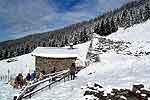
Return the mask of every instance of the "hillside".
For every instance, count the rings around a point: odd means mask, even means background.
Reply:
[[[119,31],[110,35],[107,38],[99,36],[95,34],[94,39],[93,37],[92,42],[89,42],[82,44],[77,45],[76,47],[80,49],[81,59],[81,60],[85,61],[85,59],[87,52],[90,52],[90,54],[96,54],[96,56],[93,56],[91,59],[99,57],[99,61],[97,60],[91,60],[91,62],[96,62],[94,63],[89,63],[90,65],[86,68],[80,71],[77,75],[77,79],[72,81],[69,81],[64,83],[60,83],[50,89],[45,89],[42,93],[35,95],[30,99],[33,100],[39,100],[43,99],[45,100],[49,100],[50,98],[54,100],[85,100],[83,96],[84,92],[85,92],[84,87],[85,87],[87,83],[97,83],[102,85],[106,91],[107,92],[111,92],[109,91],[113,88],[128,88],[130,89],[133,84],[137,83],[141,83],[145,85],[145,89],[150,87],[149,82],[150,73],[149,75],[150,67],[150,55],[145,53],[150,51],[150,45],[148,41],[146,28],[150,27],[149,23],[150,23],[148,20],[147,22],[135,25],[136,26],[125,29],[124,30],[126,36],[133,36],[138,33],[136,32],[139,28],[139,31],[142,27],[144,31],[137,40],[133,42],[125,38],[121,41],[120,39],[122,32]],[[29,53],[28,55],[20,56],[16,62],[18,65],[23,63],[20,62],[26,62],[28,57],[28,60],[30,55]],[[0,62],[1,65],[6,66],[10,68],[14,66],[15,68],[15,62],[7,63],[7,64],[3,62],[7,62],[4,60]],[[22,65],[23,66],[17,66],[16,70],[22,69],[26,74],[27,67]],[[2,73],[8,69],[5,67],[6,69],[3,69]],[[89,61],[89,57],[88,55],[86,61]],[[32,64],[31,62],[27,62],[28,65]],[[130,37],[131,40],[135,38],[136,37]],[[10,93],[12,97],[12,95],[16,95],[17,94]],[[5,94],[0,94],[3,95],[7,95],[7,93]],[[142,50],[143,54],[140,53]],[[19,73],[16,71],[15,74]],[[118,34],[116,35],[114,37],[114,34]],[[3,87],[2,89],[0,91],[3,91]],[[112,39],[110,38],[113,37]],[[145,42],[144,40],[145,37]],[[96,45],[99,44],[101,45]]]
[[[144,22],[150,18],[149,15],[150,9],[149,11],[150,1],[148,0],[137,0],[126,4],[120,8],[117,9],[113,11],[107,12],[101,16],[97,16],[97,17],[90,20],[71,25],[70,26],[55,30],[55,31],[46,32],[33,35],[30,35],[19,39],[2,42],[0,44],[0,60],[13,57],[29,53],[38,46],[44,46],[57,47],[61,47],[69,45],[69,43],[73,42],[74,44],[78,44],[83,43],[90,40],[93,33],[94,32],[95,32],[100,35],[105,36],[106,36],[118,30],[118,27],[122,27],[126,28],[139,23]]]
[[[116,96],[112,91],[123,91],[123,89],[131,90],[133,85],[138,84],[144,85],[145,86],[141,89],[149,92],[144,94],[140,91],[135,91],[134,97],[137,94],[146,98],[148,98],[143,100],[150,100],[150,79],[149,81],[150,73],[150,40],[149,36],[150,22],[150,0],[137,0],[129,3],[116,10],[108,12],[103,15],[89,21],[78,23],[65,28],[54,31],[32,35],[16,40],[12,40],[0,43],[0,59],[1,57],[0,66],[0,79],[2,79],[0,82],[0,100],[10,100],[15,95],[19,95],[20,91],[13,88],[6,84],[7,78],[3,80],[7,75],[9,69],[11,78],[15,77],[18,73],[22,72],[24,76],[29,72],[32,72],[35,68],[34,64],[35,60],[31,53],[37,46],[41,46],[45,47],[47,46],[68,48],[69,43],[74,43],[74,46],[79,49],[79,62],[77,62],[77,65],[87,66],[76,74],[77,78],[75,80],[59,82],[55,84],[50,88],[46,88],[34,95],[30,98],[25,100],[70,100],[101,100],[102,98],[95,93],[104,91],[104,94],[100,94],[106,99],[110,100],[109,96]],[[126,91],[116,97],[122,100],[128,100],[127,97],[129,97],[127,94],[131,94],[130,92],[126,94],[126,92]],[[92,88],[96,83],[97,87]],[[101,86],[104,88],[97,88]],[[140,100],[137,98],[133,100]]]
[[[111,38],[107,39],[96,35],[90,45],[89,52],[99,55],[99,59],[101,60],[94,63],[91,63],[88,67],[80,71],[77,75],[77,79],[75,80],[59,84],[55,86],[51,89],[45,90],[45,92],[43,92],[34,96],[31,100],[40,100],[44,98],[45,100],[49,100],[51,98],[54,100],[95,100],[94,97],[97,100],[102,100],[95,97],[91,95],[83,96],[85,92],[85,91],[89,91],[91,90],[85,88],[89,85],[89,88],[92,84],[96,83],[101,85],[106,92],[105,93],[105,94],[110,93],[113,88],[120,89],[131,89],[133,84],[144,84],[145,88],[149,88],[150,87],[149,82],[150,73],[149,75],[150,67],[150,55],[148,54],[139,54],[140,51],[146,52],[150,50],[150,44],[146,42],[150,40],[147,39],[147,35],[146,27],[150,27],[149,23],[150,23],[149,21],[145,22],[146,23],[136,25],[134,27],[130,27],[131,28],[124,29],[126,36],[134,35],[138,33],[134,32],[139,30],[142,28],[145,30],[136,41],[132,42],[128,42],[128,39],[120,40],[121,34],[123,33],[119,32],[121,33],[116,32],[109,36]],[[145,36],[145,41],[140,41],[142,38],[143,40]],[[128,55],[127,51],[133,53]],[[135,38],[136,37],[130,37],[131,40]],[[106,49],[109,47],[113,47],[112,49]],[[105,41],[110,41],[112,42],[107,42],[105,45]],[[96,44],[100,44],[101,48],[97,48],[100,46]],[[135,43],[139,44],[140,45],[135,45]],[[139,28],[135,30],[135,27]],[[103,50],[107,50],[104,53]],[[114,36],[114,34],[118,34],[116,35]],[[112,35],[113,37],[111,40]],[[100,42],[103,41],[104,43]],[[97,41],[100,40],[102,41]]]
[[[11,61],[13,62],[6,62],[12,60],[10,59],[8,59],[0,61],[1,70],[0,71],[0,77],[2,76],[6,76],[9,68],[10,72],[10,77],[14,78],[18,73],[22,72],[22,73],[24,76],[25,77],[28,72],[33,72],[33,71],[35,68],[35,63],[34,65],[35,60],[33,56],[30,55],[32,54],[25,54],[27,55],[23,55],[18,57],[12,58],[12,59],[16,59]],[[8,81],[6,80],[1,80],[0,83],[1,85],[2,83],[2,87],[0,89],[0,99],[5,100],[9,100],[10,98],[12,99],[14,95],[18,95],[19,93],[20,92],[16,90],[6,84],[4,84]],[[81,44],[73,46],[79,49],[79,55],[80,61],[77,63],[80,65],[84,65],[84,63],[86,59],[86,54],[87,54],[90,42],[88,42]],[[69,47],[64,47],[67,48]],[[8,92],[9,90],[9,94]]]
[[[16,76],[18,73],[22,72],[24,75],[28,72],[32,72],[35,68],[35,57],[31,55],[31,53],[30,53],[28,54],[27,54],[20,56],[9,59],[4,60],[0,61],[1,70],[3,70],[0,74],[0,76],[5,75],[7,75],[8,70],[10,70],[10,75]],[[76,45],[74,46],[79,49],[80,53],[79,51],[80,64],[84,64],[84,62],[86,59],[86,54],[88,50],[90,42],[87,42],[82,44]],[[67,48],[69,47],[64,47]]]
[[[150,25],[150,20],[149,20],[144,23],[139,24],[135,25],[132,26],[132,27],[125,29],[121,28],[120,27],[118,31],[114,33],[107,37],[108,38],[116,40],[120,40],[133,42],[138,40],[139,42],[143,41],[148,42],[150,41],[149,37],[150,37],[149,31]]]

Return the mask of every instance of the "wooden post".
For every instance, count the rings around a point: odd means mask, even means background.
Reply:
[[[30,93],[29,97],[30,99],[32,95]]]
[[[64,76],[64,83],[65,81],[65,74]]]
[[[7,79],[8,77],[8,81],[9,83],[9,78],[10,70],[8,68],[8,75]]]
[[[68,82],[70,78],[69,76],[70,76],[69,72],[68,71],[67,75],[68,77]]]
[[[49,84],[51,82],[51,78],[49,81]],[[50,89],[50,84],[49,86]]]

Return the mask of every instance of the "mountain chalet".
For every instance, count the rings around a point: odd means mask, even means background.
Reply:
[[[75,62],[78,58],[78,49],[76,48],[65,48],[49,47],[38,47],[32,52],[32,56],[35,56],[35,61],[36,71],[44,71],[47,73],[45,74],[51,73],[54,67],[55,67],[56,71],[60,71],[68,69],[72,64],[72,63],[76,63]]]

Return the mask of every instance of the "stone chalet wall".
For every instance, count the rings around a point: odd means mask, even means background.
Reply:
[[[54,66],[56,68],[56,72],[57,71],[65,70],[69,68],[74,61],[75,63],[76,58],[52,58],[38,57],[36,55],[36,64],[35,62],[36,66],[36,71],[43,71],[43,69],[46,73],[50,73],[53,69]]]

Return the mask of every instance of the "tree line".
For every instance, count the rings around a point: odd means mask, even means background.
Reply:
[[[118,27],[122,27],[127,28],[133,26],[134,24],[138,24],[146,21],[149,19],[150,19],[150,1],[148,0],[140,0],[138,1],[134,1],[129,3],[125,5],[119,9],[113,10],[115,11],[111,11],[102,16],[97,17],[95,20],[97,20],[97,22],[94,29],[94,32],[102,36],[106,36],[112,33],[117,31],[118,29]]]
[[[81,31],[77,32],[78,31],[74,32],[76,31],[69,33],[71,34],[65,34],[64,32],[63,36],[61,33],[54,34],[56,33],[48,33],[48,36],[47,36],[43,38],[43,36],[42,35],[37,38],[37,36],[34,40],[34,38],[30,38],[33,36],[26,37],[24,40],[24,38],[20,40],[19,38],[19,42],[22,42],[20,43],[16,43],[16,41],[12,41],[11,40],[12,44],[6,46],[9,46],[5,48],[6,43],[2,44],[4,45],[4,47],[0,47],[1,48],[3,49],[0,49],[0,60],[1,60],[14,57],[30,53],[31,52],[37,47],[62,47],[67,46],[71,43],[76,44],[83,43],[90,40],[91,38],[91,33],[88,33],[86,29],[85,28]]]
[[[74,45],[76,44],[83,43],[90,40],[92,38],[92,34],[95,33],[96,33],[102,36],[106,36],[118,30],[118,27],[122,27],[127,28],[133,26],[134,24],[138,24],[147,21],[150,17],[150,1],[148,0],[139,0],[137,1],[133,1],[124,5],[120,8],[116,9],[112,11],[107,12],[104,14],[88,21],[81,22],[76,24],[73,24],[67,27],[49,32],[42,33],[30,35],[19,39],[6,41],[0,43],[0,60],[9,58],[22,55],[25,54],[27,54],[33,51],[36,47],[40,46],[45,47],[62,47],[67,46],[71,43],[74,43]]]

